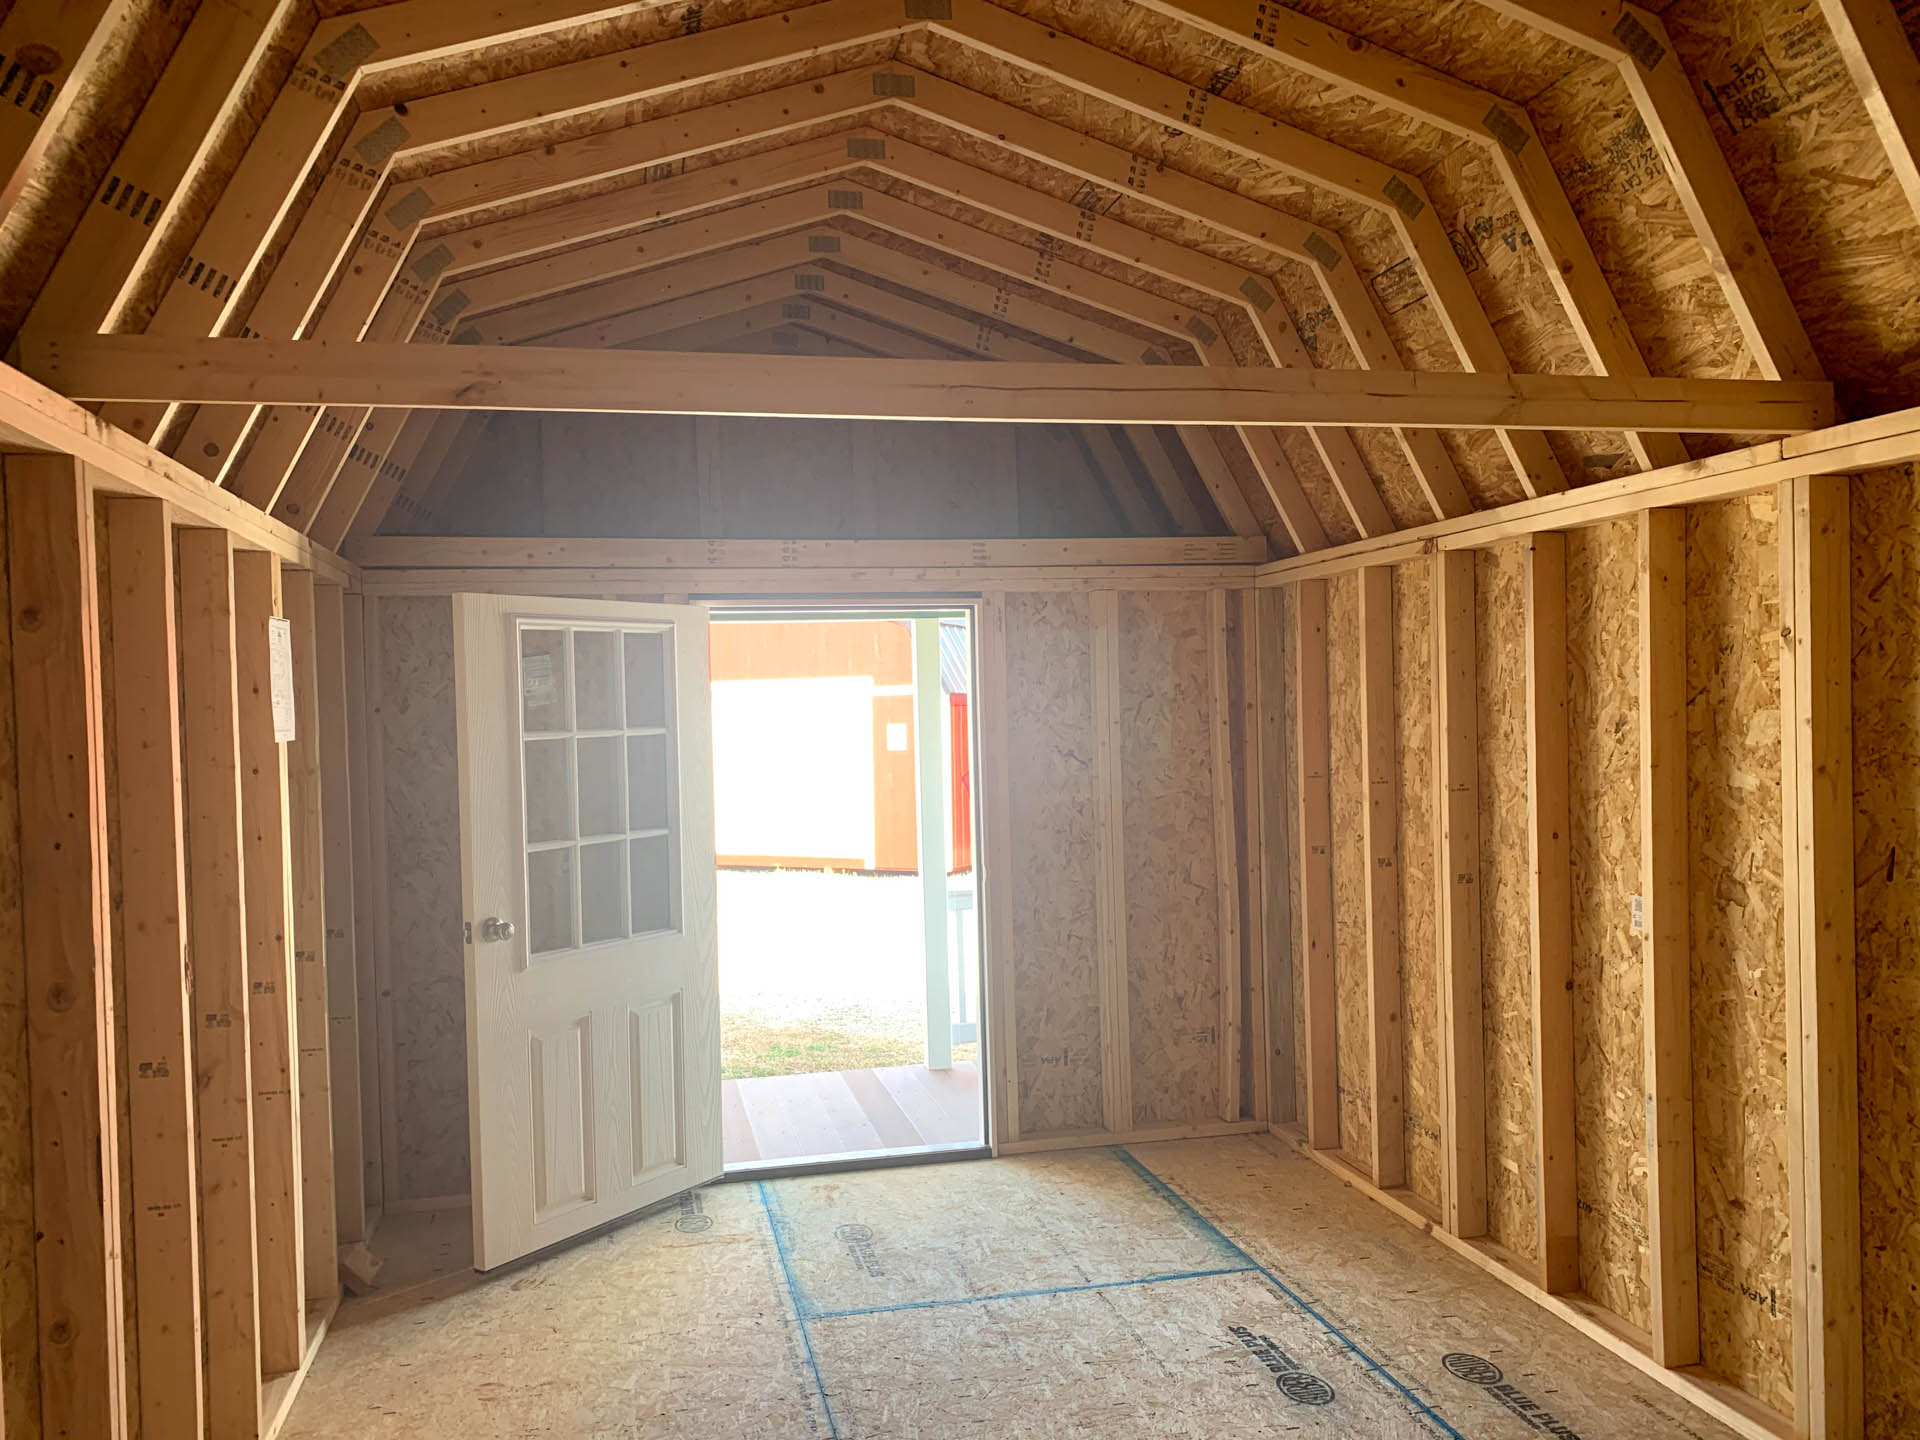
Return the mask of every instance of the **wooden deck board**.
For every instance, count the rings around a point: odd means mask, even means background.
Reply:
[[[723,1081],[723,1120],[726,1162],[730,1165],[828,1155],[869,1153],[982,1140],[979,1070],[972,1062],[958,1062],[951,1071],[933,1072],[920,1065],[797,1076],[758,1077]]]

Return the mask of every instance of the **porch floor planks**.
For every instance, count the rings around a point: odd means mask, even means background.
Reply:
[[[795,1076],[757,1077],[723,1081],[724,1156],[727,1164],[799,1159],[820,1155],[858,1154],[982,1140],[979,1076],[975,1063],[962,1061],[946,1072],[932,1072],[919,1065]]]

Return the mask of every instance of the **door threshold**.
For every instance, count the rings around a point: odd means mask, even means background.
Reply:
[[[922,1164],[943,1163],[991,1158],[992,1147],[984,1142],[950,1142],[942,1144],[880,1150],[841,1152],[809,1157],[738,1162],[725,1167],[718,1183],[740,1182],[825,1173],[836,1173]]]

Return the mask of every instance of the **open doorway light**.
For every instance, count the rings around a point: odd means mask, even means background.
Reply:
[[[975,805],[974,631],[970,609],[888,609],[847,611],[715,611],[711,647],[724,1129],[727,1168],[737,1172],[978,1153],[986,1142]]]

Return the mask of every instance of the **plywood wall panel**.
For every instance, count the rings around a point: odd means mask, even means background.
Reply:
[[[1581,1288],[1591,1298],[1640,1328],[1649,1323],[1641,944],[1631,925],[1632,904],[1639,887],[1636,529],[1630,519],[1567,533],[1567,650],[1569,713],[1569,786],[1576,1156]]]
[[[1920,1169],[1915,1162],[1915,1137],[1920,1135],[1920,1077],[1913,1060],[1920,1033],[1920,794],[1920,569],[1920,472],[1907,465],[1862,476],[1853,483],[1851,511],[1856,915],[1863,1290],[1867,1434],[1891,1437],[1920,1433]]]
[[[1007,783],[1012,853],[1004,861],[1011,885],[1018,1103],[1022,1138],[1102,1127],[1102,1079],[1096,937],[1096,797],[1091,604],[1086,593],[1012,593],[1005,597],[1009,751]]]
[[[1357,572],[1337,576],[1328,582],[1329,766],[1332,818],[1335,1024],[1339,1114],[1339,1151],[1363,1171],[1371,1168],[1369,953],[1368,942],[1368,870],[1365,840],[1366,790],[1363,757],[1363,708],[1359,578]]]
[[[388,1176],[389,1201],[463,1194],[469,1190],[464,962],[461,935],[460,833],[453,677],[452,607],[445,597],[384,597],[377,606],[379,657],[373,742],[383,747],[386,876],[385,983],[392,1061],[392,1174]]]
[[[1534,1159],[1527,748],[1523,585],[1526,541],[1514,541],[1476,553],[1476,654],[1479,681],[1478,710],[1481,916],[1489,1235],[1515,1253],[1531,1259],[1537,1252],[1536,1172]]]
[[[1209,596],[1198,590],[1122,592],[1119,605],[1122,819],[1134,1122],[1141,1126],[1208,1122],[1220,1115],[1220,996],[1217,954],[1218,907],[1210,727]]]
[[[1393,573],[1396,755],[1400,776],[1399,804],[1400,914],[1402,949],[1402,1020],[1408,1188],[1437,1211],[1443,1200],[1444,1179],[1440,1124],[1442,1117],[1437,917],[1437,899],[1434,886],[1433,631],[1430,566],[1416,563],[1396,566]]]
[[[1778,524],[1774,495],[1763,494],[1689,509],[1687,529],[1688,802],[1696,1203],[1702,1362],[1778,1408],[1791,1409],[1791,1296],[1787,1180],[1785,976],[1781,860]]]

